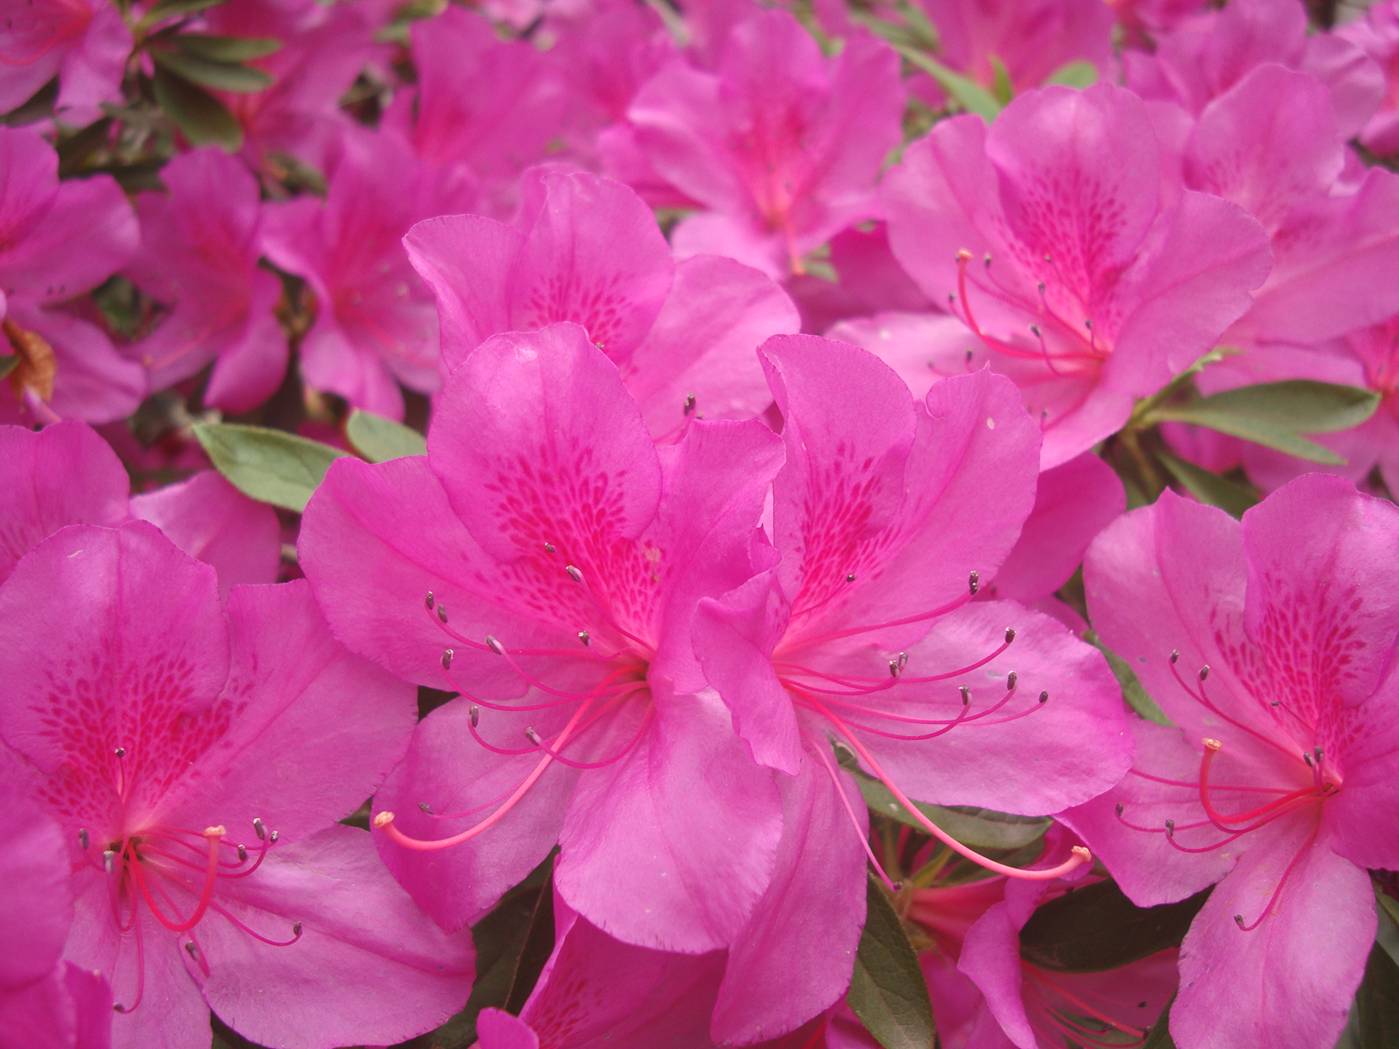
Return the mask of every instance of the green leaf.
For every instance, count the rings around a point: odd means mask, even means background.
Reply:
[[[267,56],[278,51],[283,45],[280,39],[268,37],[241,37],[186,33],[176,37],[174,43],[182,51],[210,61],[229,63],[236,63]]]
[[[1008,70],[1003,62],[997,57],[992,55],[989,60],[994,72],[993,94],[998,103],[1003,106],[1009,103],[1014,95],[1014,89]]]
[[[20,364],[20,358],[18,354],[0,356],[0,381],[5,378]]]
[[[1160,405],[1151,414],[1153,421],[1177,421],[1205,427],[1315,462],[1336,465],[1345,462],[1338,455],[1301,435],[1345,430],[1367,421],[1379,404],[1379,394],[1368,389],[1306,380],[1291,380],[1238,388],[1183,403]]]
[[[242,128],[223,103],[201,88],[158,67],[154,72],[153,83],[156,101],[193,145],[217,145],[230,152],[238,150],[242,146],[243,134]]]
[[[195,434],[216,468],[238,489],[253,499],[298,512],[302,511],[332,462],[346,453],[336,448],[280,431],[239,424],[201,423],[194,427]]]
[[[1021,932],[1021,956],[1027,961],[1046,969],[1080,972],[1107,971],[1147,957],[1158,951],[1179,945],[1196,914],[1206,901],[1207,891],[1176,903],[1141,909],[1131,902],[1112,881],[1102,881],[1071,892],[1038,908]]]
[[[1382,946],[1377,943],[1370,952],[1362,982],[1357,994],[1347,1034],[1354,1049],[1392,1049],[1399,1044],[1399,967]]]
[[[1098,71],[1096,66],[1090,62],[1079,60],[1069,62],[1052,72],[1046,80],[1045,84],[1057,84],[1082,89],[1090,86],[1098,81]]]
[[[900,920],[878,883],[871,877],[867,883],[867,915],[856,958],[847,1003],[869,1032],[886,1049],[931,1049],[934,1042],[934,1028],[930,999],[918,961]]]
[[[1377,942],[1388,953],[1395,964],[1399,966],[1399,902],[1377,887],[1376,894],[1381,914],[1377,936]]]
[[[156,65],[186,81],[206,87],[224,91],[251,93],[260,91],[273,83],[273,77],[261,70],[231,62],[213,61],[195,54],[172,50],[152,50],[151,54]]]
[[[1125,700],[1134,711],[1145,719],[1164,725],[1171,725],[1170,720],[1145,690],[1128,663],[1105,646],[1095,632],[1090,630],[1085,636],[1085,640],[1103,653],[1121,688]]]
[[[932,77],[955,102],[967,111],[981,116],[989,123],[998,115],[1002,107],[993,94],[975,82],[943,65],[917,49],[909,47],[902,47],[897,50],[906,60]]]
[[[140,20],[138,27],[144,30],[166,19],[196,13],[222,4],[225,0],[164,0],[150,9]]]
[[[1023,848],[1039,840],[1052,822],[1048,819],[1017,816],[983,809],[945,807],[927,803],[914,802],[918,809],[930,820],[956,840],[975,849],[985,851],[1010,851]],[[871,811],[915,828],[922,829],[922,825],[892,794],[884,785],[860,769],[850,752],[838,747],[837,755],[841,765],[853,775],[867,806]]]
[[[1178,483],[1200,502],[1220,508],[1237,518],[1259,501],[1258,495],[1249,488],[1190,463],[1163,450],[1159,450],[1156,457]]]
[[[353,447],[371,462],[381,462],[399,458],[426,454],[426,444],[423,435],[402,424],[378,415],[358,409],[351,414],[346,426],[346,436]]]

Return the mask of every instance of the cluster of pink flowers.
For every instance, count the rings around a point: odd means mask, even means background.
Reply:
[[[1399,0],[1354,13],[1298,0],[485,0],[407,4],[381,0],[12,0],[0,6],[0,788],[12,837],[0,860],[0,1049],[208,1049],[212,1040],[298,1049],[403,1044],[489,1049],[933,1049],[1252,1049],[1376,1049],[1392,1031],[1369,1012],[1399,985],[1399,220]]]

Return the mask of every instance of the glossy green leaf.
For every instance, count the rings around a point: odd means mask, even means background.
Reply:
[[[238,489],[253,499],[298,512],[302,511],[332,462],[346,453],[339,449],[281,431],[237,424],[205,423],[194,426],[195,434],[216,468]]]
[[[932,804],[915,802],[918,809],[930,820],[956,840],[975,849],[986,851],[1008,851],[1023,848],[1039,840],[1052,822],[1048,819],[1018,816],[982,809],[945,807]],[[921,830],[923,826],[892,794],[884,785],[861,770],[852,755],[842,747],[837,747],[837,756],[841,765],[853,775],[868,808],[873,812]]]
[[[1388,953],[1395,964],[1399,966],[1399,901],[1377,888],[1376,892],[1380,913],[1379,927],[1377,934],[1377,943]]]
[[[280,50],[283,45],[280,39],[268,37],[243,37],[182,33],[173,42],[183,52],[214,62],[236,63],[267,56]]]
[[[241,147],[243,136],[242,128],[223,103],[201,88],[157,66],[154,73],[153,84],[156,100],[193,145],[217,145],[230,152],[235,151]]]
[[[234,62],[213,61],[193,53],[174,50],[153,50],[151,54],[157,66],[188,82],[208,88],[233,92],[252,93],[260,91],[273,83],[273,77],[261,70]]]
[[[1259,501],[1259,496],[1248,487],[1218,475],[1162,450],[1157,452],[1157,458],[1177,482],[1200,502],[1220,508],[1237,518]]]
[[[1205,892],[1176,903],[1140,909],[1111,881],[1103,881],[1075,890],[1038,908],[1021,932],[1021,956],[1033,964],[1052,970],[1085,972],[1110,970],[1137,961],[1165,948],[1178,946],[1209,893]]]
[[[1044,83],[1067,86],[1075,88],[1087,88],[1098,81],[1098,68],[1090,62],[1080,60],[1069,62],[1052,72]]]
[[[933,1049],[934,1027],[930,999],[918,961],[900,920],[878,882],[872,876],[867,883],[867,914],[846,1002],[872,1036],[886,1049]]]
[[[993,94],[977,83],[945,66],[916,48],[899,48],[899,53],[913,65],[929,75],[940,85],[950,98],[967,111],[981,116],[989,122],[995,119],[1002,107]]]
[[[1311,461],[1335,465],[1344,462],[1338,455],[1302,435],[1344,430],[1366,422],[1379,404],[1379,394],[1368,389],[1306,380],[1291,380],[1238,388],[1178,404],[1163,404],[1152,411],[1152,420],[1184,422],[1225,433]]]
[[[1399,1045],[1399,965],[1378,942],[1370,952],[1362,982],[1357,994],[1343,1044],[1349,1049],[1393,1049]]]
[[[1136,713],[1148,720],[1164,725],[1171,724],[1170,720],[1145,690],[1128,663],[1105,646],[1093,631],[1089,631],[1084,639],[1102,652],[1117,680],[1127,703]]]
[[[400,423],[372,413],[357,409],[351,415],[346,425],[346,435],[349,441],[358,452],[371,462],[381,462],[399,458],[426,454],[425,436]]]

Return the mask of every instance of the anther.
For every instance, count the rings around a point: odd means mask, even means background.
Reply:
[[[433,591],[427,591],[424,599],[424,603],[427,610],[431,611],[434,607],[435,603],[435,597]]]
[[[237,846],[237,853],[239,862],[246,862],[248,855],[248,851],[246,845],[240,842]]]
[[[1223,745],[1221,741],[1215,738],[1207,737],[1202,740],[1203,747],[1213,752],[1217,752],[1221,749]]]
[[[969,705],[971,700],[970,689],[965,685],[959,686],[959,690],[964,708]]]
[[[1008,645],[1012,643],[1016,636],[1016,632],[1014,628],[1007,628],[1004,635],[1006,644]]]
[[[377,829],[381,829],[392,823],[395,817],[393,812],[389,810],[384,810],[374,816],[372,822],[372,826]]]
[[[303,928],[303,923],[300,921],[296,921],[292,923],[292,931],[294,936],[298,937],[302,934]]]
[[[421,801],[417,803],[420,810],[424,813],[430,815],[434,813],[430,804],[424,801]]]
[[[1049,699],[1049,692],[1046,690],[1040,692],[1038,699],[1039,704],[1045,704]]]
[[[109,849],[103,851],[103,866],[106,874],[110,875],[114,872],[115,858],[116,854],[113,850]]]
[[[126,748],[119,746],[114,749],[114,756],[119,759],[123,759],[126,754]]]
[[[90,842],[88,829],[84,828],[80,828],[77,835],[81,848],[85,851],[88,849]]]
[[[192,941],[188,941],[184,944],[184,948],[191,958],[197,962],[199,959],[199,953],[196,944]]]
[[[550,542],[544,542],[544,549],[547,554],[552,555],[557,552],[554,544]]]
[[[1167,838],[1172,838],[1175,830],[1175,821],[1172,819],[1166,819],[1164,822],[1165,831]]]
[[[1124,814],[1125,808],[1124,804],[1120,802],[1115,803],[1115,813],[1119,818]]]
[[[1178,649],[1173,649],[1169,656],[1169,662],[1173,665],[1177,664],[1180,658],[1180,653]]]
[[[897,659],[900,670],[906,667],[909,659],[909,655],[905,650],[898,653]]]
[[[888,667],[891,678],[897,678],[900,674],[902,668],[897,658],[893,658],[888,661]]]
[[[1210,668],[1208,663],[1200,668],[1198,674],[1198,678],[1202,683],[1207,680],[1210,672]]]
[[[1324,754],[1321,746],[1316,746],[1312,752],[1313,756],[1318,767],[1322,766]]]
[[[580,630],[577,635],[578,639],[583,646],[589,646],[591,638],[590,633],[586,630]]]
[[[583,575],[580,569],[572,564],[565,566],[565,571],[574,582],[579,583],[583,582]]]
[[[534,746],[542,746],[542,739],[535,729],[531,727],[526,727],[524,731],[525,736]]]
[[[1029,332],[1037,338],[1041,338],[1042,334],[1041,330],[1037,324],[1031,323],[1029,326]]]
[[[255,833],[259,840],[266,840],[266,830],[263,821],[259,818],[254,818],[252,822]]]
[[[492,635],[486,635],[484,640],[487,647],[496,655],[504,655],[505,650],[502,644]]]
[[[852,572],[846,574],[845,579],[846,583],[853,583],[856,578],[856,574]]]
[[[279,840],[280,832],[274,829],[273,831],[269,832],[268,839],[269,844],[274,844]]]
[[[441,656],[441,664],[444,669],[450,669],[454,655],[454,650],[450,647],[444,649]]]
[[[980,584],[979,572],[974,570],[969,573],[968,584],[970,594],[974,595],[978,593]]]
[[[1245,921],[1242,914],[1233,914],[1233,919],[1235,923],[1240,929],[1244,929]]]
[[[686,395],[683,405],[683,415],[687,416],[693,413],[697,403],[697,399],[695,394],[691,393]]]
[[[1016,689],[1018,682],[1018,673],[1013,671],[1008,674],[1006,682],[1007,690],[1012,692]]]
[[[469,718],[472,729],[478,727],[480,718],[480,707],[473,703],[469,708]]]
[[[1314,763],[1311,755],[1306,752],[1302,752],[1302,759],[1308,768],[1314,768]]]
[[[959,263],[969,262],[973,257],[971,252],[964,248],[958,250],[955,256],[955,261]]]
[[[440,622],[444,624],[448,623],[448,616],[446,606],[439,603],[437,607],[437,614]]]

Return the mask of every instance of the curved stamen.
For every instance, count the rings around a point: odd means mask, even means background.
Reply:
[[[128,1014],[134,1011],[141,1003],[144,993],[144,952],[143,935],[140,921],[136,920],[134,900],[132,910],[136,956],[137,986],[134,998],[130,1003],[114,1003],[113,1008],[117,1013]]]
[[[1235,914],[1233,918],[1239,929],[1245,932],[1253,931],[1275,910],[1288,881],[1302,858],[1312,846],[1316,838],[1318,828],[1314,828],[1306,840],[1293,855],[1263,910],[1253,922],[1247,924],[1241,914]]]
[[[853,806],[846,793],[845,786],[840,780],[829,757],[819,745],[812,748],[816,753],[836,792],[863,848],[870,864],[890,893],[896,893],[900,886],[891,879],[877,858],[869,842],[867,831],[861,826]]]
[[[897,660],[891,663],[891,673],[881,678],[873,678],[833,675],[800,665],[779,660],[775,665],[780,676],[785,669],[850,687],[856,691],[841,691],[813,685],[802,685],[812,691],[831,696],[861,696],[890,690],[901,685],[937,683],[968,674],[992,662],[1010,647],[1016,635],[1014,629],[1006,629],[1005,640],[991,652],[970,664],[940,673],[910,677],[904,674],[902,668],[907,663]]]
[[[1295,759],[1295,754],[1264,734],[1223,712],[1209,698],[1204,685],[1210,673],[1210,667],[1206,665],[1202,666],[1197,675],[1199,686],[1199,692],[1189,686],[1181,676],[1177,668],[1180,654],[1178,650],[1173,650],[1168,659],[1170,672],[1178,684],[1190,697],[1229,724],[1254,737],[1266,745],[1283,754],[1291,760]]]
[[[293,945],[299,941],[302,936],[303,928],[302,922],[296,921],[292,923],[292,937],[287,940],[275,940],[264,935],[253,929],[215,901],[209,908],[225,919],[241,932],[266,945],[276,947],[285,947]]]
[[[635,734],[618,752],[608,758],[594,761],[582,761],[570,758],[549,746],[539,735],[528,729],[526,734],[533,733],[529,738],[535,742],[538,749],[552,756],[554,760],[569,767],[581,770],[589,770],[598,769],[612,765],[626,757],[642,740],[650,723],[654,708],[648,705]]]
[[[858,626],[811,636],[799,637],[795,643],[789,647],[787,651],[799,651],[816,644],[900,626],[909,625],[941,617],[969,603],[980,587],[978,572],[972,572],[969,576],[968,590],[952,602],[928,611],[881,623]]]
[[[1070,859],[1051,868],[1027,870],[1006,865],[986,857],[953,838],[931,820],[899,789],[850,728],[818,701],[813,701],[814,705],[838,730],[870,770],[926,832],[963,857],[991,872],[1027,880],[1051,880],[1061,877],[1082,865],[1091,862],[1093,854],[1084,846],[1072,846]]]
[[[203,884],[192,914],[182,922],[177,919],[167,918],[156,905],[148,886],[143,869],[144,863],[137,857],[130,866],[136,884],[155,918],[171,932],[185,932],[197,925],[207,911],[212,899],[218,873],[218,843],[227,832],[222,826],[212,826],[204,832],[209,841],[208,860]]]
[[[546,753],[505,802],[482,820],[458,833],[442,839],[420,839],[407,835],[394,825],[395,814],[390,810],[381,811],[373,819],[372,826],[383,831],[399,845],[418,851],[435,851],[452,847],[470,840],[496,824],[520,801],[555,759]],[[555,749],[561,748],[594,701],[590,699],[581,704],[573,713],[555,742]]]

